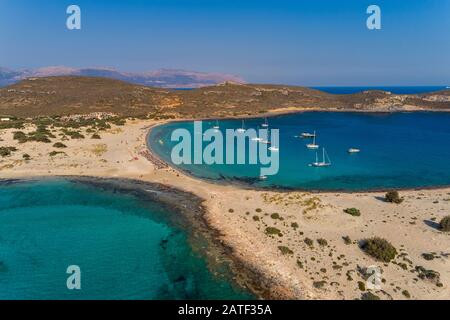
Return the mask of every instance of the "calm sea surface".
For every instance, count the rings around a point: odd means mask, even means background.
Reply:
[[[235,288],[223,277],[210,274],[203,258],[193,251],[188,243],[186,232],[168,222],[167,215],[172,214],[157,203],[140,200],[131,195],[96,188],[64,180],[21,182],[9,184],[0,182],[0,299],[235,299],[246,298],[251,296]],[[81,290],[69,291],[66,285],[67,276],[66,270],[69,265],[78,265],[81,269]]]
[[[270,127],[280,129],[280,141],[279,152],[280,164],[278,174],[269,177],[265,180],[260,180],[260,165],[180,165],[181,168],[198,177],[220,180],[242,180],[260,187],[279,187],[303,189],[338,190],[368,190],[390,188],[407,188],[441,186],[450,185],[450,113],[356,113],[307,112],[269,118]],[[172,131],[177,128],[185,128],[193,132],[193,124],[189,122],[169,124],[154,128],[149,136],[149,146],[166,161],[171,162],[171,149],[177,142],[170,141]],[[332,163],[330,167],[316,168],[308,165],[315,160],[316,151],[307,149],[306,144],[312,141],[298,137],[300,132],[317,132],[317,144],[326,149]],[[220,122],[220,129],[223,133],[226,128],[240,128],[241,120],[225,120]],[[245,127],[259,129],[263,119],[250,119],[245,121]],[[206,130],[214,125],[214,121],[204,121],[203,126]],[[362,151],[357,154],[348,154],[348,148],[358,148]],[[319,149],[319,160],[321,160],[322,149]],[[259,144],[259,147],[267,148],[267,145]]]

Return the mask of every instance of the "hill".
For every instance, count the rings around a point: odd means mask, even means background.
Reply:
[[[398,95],[380,91],[373,91],[347,95],[334,95],[303,87],[228,83],[191,90],[169,90],[144,86],[106,78],[64,76],[62,77],[31,78],[5,88],[0,89],[0,114],[21,117],[29,117],[108,112],[123,116],[139,116],[150,115],[164,117],[201,118],[225,116],[255,115],[270,111],[285,109],[348,110],[371,111],[434,110],[450,110],[450,90],[418,95]]]

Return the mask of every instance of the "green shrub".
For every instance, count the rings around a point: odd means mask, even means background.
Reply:
[[[405,297],[409,299],[411,297],[410,293],[406,290],[403,290],[402,293]]]
[[[274,227],[268,227],[265,229],[265,233],[268,235],[275,235],[282,236],[281,231],[278,229]]]
[[[344,212],[353,216],[360,216],[361,214],[359,209],[353,208],[348,208],[343,210]]]
[[[389,262],[394,259],[397,254],[397,250],[395,248],[391,243],[384,239],[377,237],[372,238],[363,240],[361,247],[364,252],[378,260],[385,262]]]
[[[27,142],[28,139],[26,134],[24,132],[20,131],[17,131],[13,133],[13,139],[18,141],[19,143],[23,143]]]
[[[398,204],[402,203],[404,199],[400,197],[398,192],[396,191],[390,191],[386,193],[385,200],[388,202]]]
[[[439,226],[441,231],[448,232],[450,231],[450,216],[446,216],[440,221]]]
[[[436,283],[440,283],[440,273],[436,271],[427,269],[421,266],[416,266],[415,269],[417,271],[419,278],[423,280],[427,280]]]
[[[352,242],[351,238],[348,236],[344,236],[342,237],[344,241],[344,242],[346,245],[350,245]]]
[[[56,142],[53,146],[53,147],[58,148],[65,148],[68,147],[64,144],[60,142]]]
[[[317,240],[318,244],[321,246],[326,246],[328,245],[327,240],[326,240],[322,238],[318,239]]]
[[[430,261],[434,259],[435,258],[433,254],[429,253],[423,253],[422,256],[425,260]]]
[[[260,220],[259,216],[255,215],[253,217],[254,222],[255,221],[260,221]]]
[[[361,281],[358,281],[358,287],[360,291],[364,291],[366,290],[365,283]]]
[[[298,223],[294,222],[290,224],[292,225],[291,226],[294,230],[298,228],[299,227]]]
[[[24,160],[30,160],[31,158],[32,157],[28,154],[23,154],[22,157]]]
[[[379,299],[381,298],[376,295],[370,292],[366,292],[362,294],[361,299],[362,300],[381,300]]]
[[[318,289],[320,289],[324,287],[326,283],[326,281],[314,281],[313,284],[314,287]]]
[[[313,246],[313,240],[309,238],[305,238],[304,240],[305,244],[306,244],[311,247]]]
[[[49,156],[53,157],[59,154],[64,154],[65,156],[65,152],[57,151],[53,151],[49,153]]]
[[[101,139],[101,136],[98,134],[96,133],[92,135],[91,138],[92,139]]]
[[[14,152],[18,150],[14,147],[0,147],[0,156],[4,157],[9,156],[13,153],[11,152]]]
[[[271,218],[274,219],[280,219],[280,215],[277,213],[273,213],[272,215],[271,213]]]
[[[284,255],[290,254],[289,255],[293,254],[293,251],[287,247],[283,246],[278,246],[278,248],[281,252]]]

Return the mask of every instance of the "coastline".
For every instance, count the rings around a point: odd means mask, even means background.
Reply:
[[[403,221],[402,216],[422,217],[429,212],[441,212],[447,206],[446,197],[450,190],[440,189],[413,191],[405,191],[406,204],[395,208],[378,200],[383,194],[364,192],[351,193],[331,192],[312,193],[288,190],[256,190],[235,185],[213,184],[169,167],[160,169],[139,153],[144,150],[148,150],[146,138],[151,127],[167,121],[137,120],[128,122],[121,132],[106,132],[100,141],[68,141],[67,156],[50,157],[45,153],[49,146],[33,143],[19,146],[25,152],[39,152],[35,160],[27,163],[15,158],[5,160],[6,165],[0,165],[0,173],[7,178],[38,176],[65,176],[69,177],[86,176],[97,178],[123,178],[159,184],[196,195],[203,200],[204,218],[208,230],[214,230],[214,240],[226,247],[226,252],[236,260],[238,280],[250,287],[252,282],[263,287],[251,289],[261,292],[260,297],[295,299],[353,299],[359,297],[353,282],[347,284],[338,279],[345,278],[345,272],[340,276],[328,273],[324,276],[328,278],[328,288],[316,288],[311,278],[320,279],[321,266],[331,269],[335,261],[328,257],[323,248],[310,249],[304,245],[297,231],[290,229],[289,223],[296,221],[305,235],[314,238],[320,236],[328,240],[331,251],[346,255],[345,262],[353,268],[360,264],[366,264],[371,261],[355,246],[342,245],[341,237],[346,234],[357,240],[363,235],[395,236],[392,241],[409,249],[415,260],[420,260],[420,250],[432,250],[431,245],[446,248],[449,244],[445,236],[418,224],[413,225]],[[428,286],[414,284],[410,291],[414,298],[438,298],[447,297],[443,292],[430,293]],[[278,240],[263,234],[265,226],[276,226],[286,235]],[[363,217],[358,219],[342,214],[342,208],[353,206],[362,209]],[[103,154],[91,154],[91,148],[102,141],[109,149]],[[387,274],[400,279],[405,276],[398,267],[389,266]],[[280,254],[279,244],[287,245],[296,252],[293,257]],[[270,212],[279,212],[286,221],[278,221],[270,218]],[[415,239],[422,233],[433,237],[438,242],[430,243],[426,238]],[[394,209],[394,215],[387,219],[378,213]],[[441,270],[446,269],[436,260],[429,266]],[[304,202],[315,202],[318,197],[317,208],[310,209]],[[296,259],[300,259],[305,266],[308,260],[308,269],[297,267]],[[383,219],[396,221],[392,226],[382,223]],[[260,222],[252,221],[252,215],[259,215]],[[444,281],[450,279],[447,273],[441,272]],[[403,230],[412,236],[404,240]],[[391,292],[382,297],[388,299],[395,293]],[[439,192],[439,204],[433,204]],[[312,257],[319,263],[311,265]],[[395,299],[402,299],[401,295],[395,294]],[[10,136],[5,135],[6,141],[11,141]],[[407,274],[408,283],[413,280]],[[335,283],[341,283],[335,289]]]
[[[328,193],[342,193],[347,194],[370,193],[377,193],[391,191],[410,191],[433,190],[444,190],[450,188],[450,183],[446,185],[411,187],[390,187],[370,189],[353,190],[343,189],[311,189],[291,187],[276,186],[272,185],[268,186],[260,186],[247,182],[243,179],[237,179],[233,177],[227,179],[219,178],[221,179],[202,177],[198,176],[187,170],[182,169],[168,162],[158,155],[152,148],[148,142],[153,129],[167,124],[206,120],[210,121],[216,119],[180,119],[176,120],[169,120],[153,124],[147,127],[148,131],[145,138],[145,142],[147,149],[151,156],[176,172],[187,176],[196,179],[210,183],[225,186],[234,186],[248,190],[255,190],[263,192],[282,192],[286,193],[291,192],[305,192],[317,194]],[[275,117],[298,113],[311,112],[308,110],[303,111],[296,111],[285,113],[268,113],[262,117]],[[227,117],[217,119],[219,120],[232,120],[244,118],[247,119],[260,119],[262,116],[254,116],[242,117]],[[376,111],[368,112],[362,111],[357,113],[408,113],[423,112],[419,110],[415,111],[381,112]],[[334,111],[310,111],[313,112],[336,112]],[[341,111],[344,112],[354,112],[352,111]],[[433,110],[432,112],[442,112]],[[423,111],[428,113],[428,110]],[[445,111],[450,113],[450,110]]]

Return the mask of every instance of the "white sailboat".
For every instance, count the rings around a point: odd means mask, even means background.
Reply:
[[[321,162],[319,162],[318,157],[317,151],[316,154],[316,161],[311,164],[311,166],[318,167],[324,167],[331,166],[331,162],[329,158],[327,153],[326,152],[325,148],[323,148],[323,157]]]
[[[313,142],[309,144],[306,145],[308,149],[318,149],[319,147],[320,146],[316,144],[316,133],[314,130]]]
[[[242,120],[242,124],[241,128],[237,129],[237,132],[242,133],[244,133],[246,131],[245,128],[244,120]]]
[[[216,122],[216,123],[213,127],[213,129],[218,130],[220,129],[219,123],[217,119]]]
[[[265,128],[269,127],[268,120],[266,116],[265,121],[261,126],[264,128]]]

